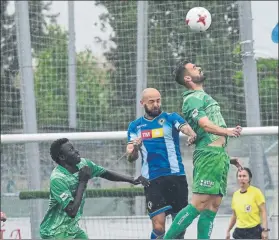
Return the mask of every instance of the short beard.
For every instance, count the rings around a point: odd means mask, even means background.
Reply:
[[[149,116],[154,118],[160,115],[162,111],[160,107],[159,106],[158,112],[154,112],[149,110],[146,105],[144,105],[145,113]]]
[[[192,78],[192,81],[197,84],[202,84],[206,79],[207,78],[203,75],[201,76],[200,76]]]

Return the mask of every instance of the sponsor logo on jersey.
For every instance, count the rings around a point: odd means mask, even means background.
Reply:
[[[147,126],[147,124],[143,124],[138,126],[137,125],[137,129]]]
[[[163,128],[156,128],[158,129],[149,130],[145,130],[141,132],[141,138],[144,139],[159,138],[164,136],[163,132]]]

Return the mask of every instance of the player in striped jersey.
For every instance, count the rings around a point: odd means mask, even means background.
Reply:
[[[152,88],[148,88],[143,91],[141,103],[145,110],[145,115],[131,122],[128,128],[128,143],[127,147],[128,161],[135,161],[141,153],[142,161],[141,175],[150,180],[150,185],[144,188],[146,198],[147,208],[150,217],[152,221],[153,229],[151,235],[151,239],[162,238],[165,231],[165,219],[168,214],[172,214],[172,217],[188,204],[188,187],[184,167],[181,156],[179,141],[179,131],[189,136],[188,141],[191,145],[195,140],[196,134],[186,122],[185,120],[176,113],[167,113],[161,111],[161,96],[158,90]],[[180,237],[183,238],[184,232]]]
[[[142,183],[144,185],[149,185],[148,181],[141,177],[135,179],[132,177],[126,176],[107,170],[91,161],[80,157],[79,153],[69,141],[66,137],[61,139],[58,139],[52,143],[50,150],[51,157],[58,165],[52,172],[50,179],[50,192],[49,207],[45,216],[40,226],[40,234],[43,239],[50,238],[77,239],[88,239],[87,234],[79,227],[78,223],[82,215],[85,201],[85,192],[88,180],[94,177],[100,177],[112,181],[117,181],[128,182],[135,185]]]

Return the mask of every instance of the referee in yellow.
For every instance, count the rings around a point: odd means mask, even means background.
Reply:
[[[237,178],[240,188],[240,189],[234,192],[232,200],[232,207],[233,213],[227,230],[227,234],[226,239],[230,239],[230,232],[236,223],[236,227],[233,233],[233,239],[261,239],[265,240],[268,239],[268,232],[267,213],[265,203],[265,198],[260,189],[257,188],[251,185],[250,184],[252,178],[252,174],[250,169],[245,167],[237,172]]]

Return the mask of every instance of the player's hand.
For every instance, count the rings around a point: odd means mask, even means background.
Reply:
[[[136,185],[141,184],[145,187],[148,187],[150,184],[149,180],[143,177],[144,176],[139,176],[138,178],[134,179],[134,180],[133,184]]]
[[[234,165],[239,171],[243,170],[243,166],[242,165],[237,157],[231,157],[230,160],[230,164]]]
[[[7,219],[6,215],[3,211],[2,213],[1,211],[0,216],[1,221],[5,222]]]
[[[231,129],[227,129],[227,136],[232,137],[238,137],[240,136],[242,131],[242,127],[238,125],[239,126],[234,127],[236,128]]]
[[[227,231],[226,236],[226,240],[230,240],[230,233],[231,232]]]
[[[137,138],[133,140],[131,145],[130,143],[129,145],[128,143],[127,148],[126,150],[128,154],[130,154],[134,152],[134,151],[138,151],[140,148],[142,144],[142,140],[141,138]]]
[[[86,166],[82,167],[79,171],[79,181],[82,182],[89,182],[87,181],[91,178],[92,174],[92,171],[90,167]]]
[[[262,231],[261,236],[262,240],[267,240],[268,238],[268,232],[264,231]]]
[[[195,132],[193,131],[189,137],[188,136],[187,145],[189,146],[193,144],[196,140],[197,136]]]

